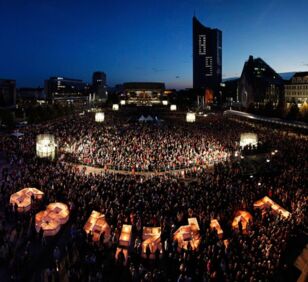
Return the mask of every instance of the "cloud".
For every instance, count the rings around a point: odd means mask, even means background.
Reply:
[[[303,62],[302,65],[308,67],[308,63]]]

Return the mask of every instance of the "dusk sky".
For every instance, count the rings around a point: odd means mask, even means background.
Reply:
[[[82,79],[90,83],[93,71],[100,70],[106,72],[108,85],[132,81],[159,81],[166,82],[167,87],[183,88],[192,86],[192,18],[194,13],[204,25],[221,29],[223,33],[223,78],[239,76],[244,62],[250,54],[262,58],[278,72],[301,71],[308,71],[308,1],[274,0],[128,0],[88,0],[0,0],[0,28],[1,32],[0,43],[0,78],[11,78],[17,80],[17,86],[43,86],[43,80],[55,75]]]

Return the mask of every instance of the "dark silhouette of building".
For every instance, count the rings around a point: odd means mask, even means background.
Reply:
[[[193,17],[193,88],[198,91],[198,93],[207,97],[206,100],[210,103],[210,98],[214,99],[218,99],[219,89],[222,77],[222,32],[217,29],[213,29],[206,27],[200,23],[196,17]]]
[[[7,79],[0,79],[0,108],[4,109],[5,108],[9,109],[11,108],[15,108],[16,106],[16,82],[15,80]]]
[[[239,96],[239,101],[243,107],[247,108],[253,105],[257,107],[261,105],[265,105],[267,103],[271,103],[275,106],[278,106],[279,103],[283,103],[284,97],[284,81],[279,74],[274,71],[271,67],[260,58],[254,58],[251,55],[248,60],[245,62],[241,76],[239,80],[238,92]]]
[[[95,100],[106,102],[108,95],[107,97],[108,92],[107,94],[106,74],[103,72],[96,71],[98,72],[94,72],[92,78],[92,85],[93,93],[95,96]]]
[[[89,85],[78,79],[73,79],[61,77],[52,77],[45,81],[45,91],[47,100],[54,102],[56,101],[65,102],[69,102],[80,101],[89,99],[90,89]]]
[[[232,79],[228,79],[221,83],[222,98],[222,102],[225,106],[229,106],[229,107],[236,103],[238,99],[237,95],[238,93],[238,84],[239,80],[238,78],[234,78]]]
[[[21,101],[28,100],[32,100],[43,99],[45,98],[44,89],[44,88],[39,87],[35,88],[27,87],[23,87],[25,88],[21,88],[17,89],[17,96],[18,100],[23,100]]]

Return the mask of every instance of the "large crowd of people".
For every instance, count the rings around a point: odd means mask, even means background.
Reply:
[[[93,118],[85,118],[80,120],[78,126],[65,125],[58,131],[60,144],[60,152],[64,153],[67,160],[77,163],[81,163],[95,166],[127,171],[164,171],[187,168],[197,165],[204,165],[224,161],[229,157],[230,151],[224,146],[223,142],[219,142],[215,137],[216,132],[213,130],[208,130],[206,135],[198,129],[190,129],[186,126],[175,126],[171,124],[151,124],[139,122],[127,123],[123,125],[123,121],[115,121],[111,124],[104,125],[99,125],[93,121]]]
[[[1,149],[6,153],[9,169],[2,169],[2,180],[0,190],[1,217],[0,224],[0,272],[5,269],[9,279],[15,281],[105,281],[283,281],[286,268],[285,256],[290,238],[306,231],[307,189],[308,148],[305,140],[277,132],[263,131],[230,121],[218,115],[209,118],[206,122],[188,126],[180,123],[171,121],[161,125],[130,123],[112,119],[105,125],[93,123],[90,116],[74,117],[38,126],[29,126],[21,139],[6,136],[1,138]],[[278,151],[273,156],[270,150],[264,158],[270,159],[270,163],[264,161],[268,169],[275,168],[272,173],[248,177],[242,174],[240,158],[232,158],[237,151],[240,133],[249,130],[256,132],[260,140]],[[62,228],[59,234],[53,237],[44,237],[34,229],[36,212],[45,209],[46,205],[57,201],[68,204],[70,208],[70,220]],[[197,218],[200,228],[201,241],[197,249],[180,250],[172,234],[182,225],[186,225],[189,217]],[[9,203],[10,195],[24,187],[36,187],[45,193],[43,200],[35,203],[29,213],[19,213]],[[107,242],[103,239],[96,243],[82,228],[93,210],[103,212],[111,229],[111,235]],[[142,228],[161,226],[162,256],[156,254],[153,260],[141,257]],[[58,158],[53,161],[35,158],[35,136],[42,132],[55,134],[58,144]],[[132,240],[127,263],[122,259],[115,260],[115,254],[123,224],[132,224]],[[253,203],[266,195],[290,212],[291,216],[287,219],[268,210],[264,214],[253,208]],[[177,168],[187,169],[195,165],[197,170],[187,170],[186,178],[170,173],[149,176],[112,173],[108,168],[122,170],[167,171]],[[240,227],[236,230],[232,229],[232,221],[237,210],[245,210],[251,213],[252,218],[245,233]],[[88,174],[76,167],[75,162],[107,168],[102,174]],[[223,239],[210,227],[210,219],[217,219],[224,232]]]

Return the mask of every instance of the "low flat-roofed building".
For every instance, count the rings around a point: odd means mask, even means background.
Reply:
[[[161,104],[161,99],[164,93],[165,89],[165,85],[164,83],[156,82],[128,82],[123,84],[123,90],[125,98],[126,99],[128,104],[145,105]]]

